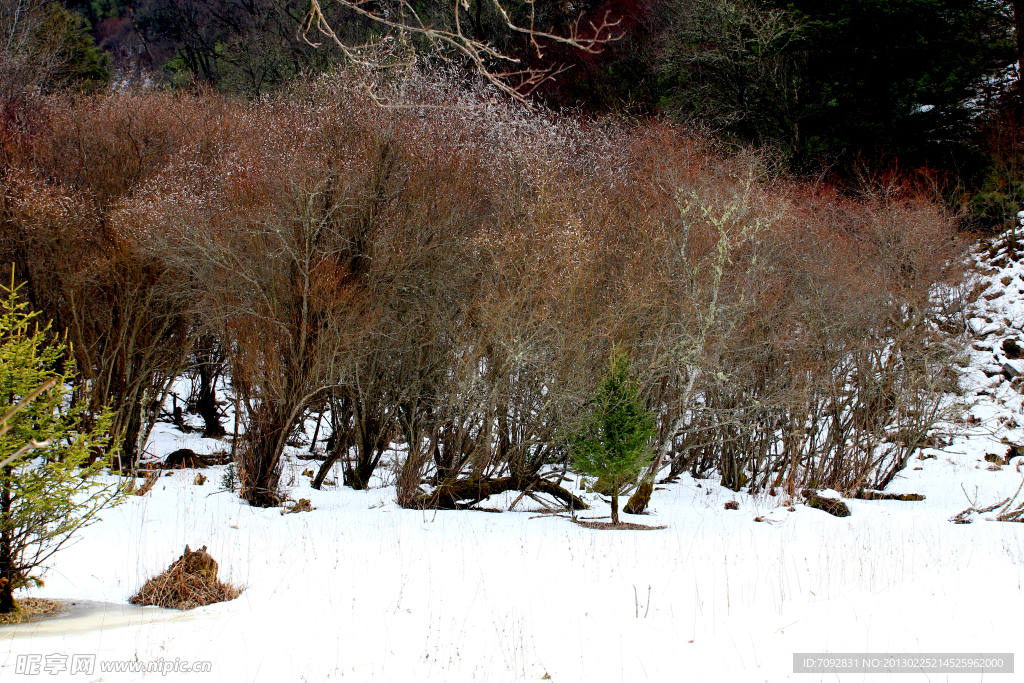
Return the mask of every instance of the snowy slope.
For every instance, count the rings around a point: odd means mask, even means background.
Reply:
[[[979,253],[978,298],[968,316],[974,345],[962,381],[973,419],[948,426],[950,445],[921,452],[888,490],[926,494],[922,502],[847,500],[853,515],[840,519],[799,504],[790,513],[782,496],[733,494],[710,480],[683,479],[654,493],[652,515],[632,520],[668,528],[651,532],[589,530],[520,504],[514,512],[415,512],[396,507],[393,488],[311,490],[306,462],[290,459],[282,481],[292,484],[292,498],[310,498],[317,510],[296,515],[251,508],[219,487],[222,468],[206,469],[207,484],[196,486],[194,471],[182,470],[162,479],[152,493],[108,512],[75,545],[60,553],[38,596],[111,602],[106,622],[56,635],[39,627],[0,628],[0,680],[417,681],[856,681],[1021,681],[1017,675],[856,675],[792,674],[794,652],[1013,652],[1020,648],[1024,607],[1024,525],[985,520],[959,525],[948,521],[975,501],[980,506],[1010,497],[1021,484],[1020,457],[1001,467],[985,460],[985,454],[1005,456],[1010,443],[1024,443],[1024,402],[1003,371],[1005,338],[1024,339],[1024,264]],[[118,610],[145,580],[179,556],[185,544],[208,547],[227,579],[247,586],[240,599],[185,613],[153,609],[118,617]],[[16,674],[17,655],[97,654],[99,660],[211,661],[210,674]],[[160,425],[149,448],[161,456],[181,446],[208,453],[226,446]],[[740,509],[723,508],[732,499]]]

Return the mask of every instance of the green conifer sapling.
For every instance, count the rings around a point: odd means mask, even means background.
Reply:
[[[655,434],[655,420],[645,408],[636,383],[631,376],[629,357],[617,351],[612,357],[608,370],[600,385],[597,393],[570,444],[570,453],[573,465],[577,470],[587,475],[597,477],[606,483],[611,495],[612,524],[619,524],[618,497],[623,487],[636,481],[642,471],[650,462],[652,455],[650,443]]]
[[[75,372],[62,344],[47,341],[49,327],[40,327],[25,303],[19,302],[13,278],[10,287],[0,286],[0,429],[0,615],[16,610],[13,592],[22,587],[41,584],[38,570],[81,528],[96,520],[96,514],[104,507],[122,500],[119,486],[101,483],[95,478],[110,461],[108,446],[109,413],[100,414],[90,429],[82,428],[83,405],[66,405],[64,388]]]

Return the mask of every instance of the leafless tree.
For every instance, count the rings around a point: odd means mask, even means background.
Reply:
[[[342,179],[324,180],[285,171],[283,177],[272,177],[284,169],[273,168],[223,169],[218,189],[222,194],[216,211],[183,216],[178,256],[201,288],[204,306],[230,348],[232,380],[242,399],[247,419],[245,438],[239,450],[241,494],[253,505],[268,506],[280,502],[278,483],[279,463],[286,444],[312,400],[339,382],[337,358],[345,349],[347,312],[359,306],[354,300],[344,212],[353,188]],[[248,171],[262,176],[246,187],[227,186],[229,173]]]
[[[369,43],[359,45],[347,44],[335,31],[325,16],[319,0],[310,0],[310,7],[300,32],[303,38],[314,45],[320,45],[312,35],[318,35],[339,47],[351,62],[375,69],[397,65],[411,66],[415,61],[412,44],[421,41],[429,45],[429,54],[441,59],[466,63],[497,89],[522,102],[540,85],[561,72],[560,66],[547,69],[531,68],[520,59],[502,51],[479,33],[480,13],[485,9],[495,16],[504,29],[528,40],[533,53],[541,57],[547,44],[567,45],[586,52],[598,52],[606,42],[620,39],[619,20],[607,12],[597,19],[585,19],[582,13],[565,33],[557,33],[538,24],[536,0],[526,0],[526,22],[521,25],[513,20],[510,10],[502,0],[475,0],[476,22],[472,20],[469,0],[453,0],[444,16],[425,16],[415,3],[404,0],[373,4],[362,0],[335,0],[340,6],[373,25],[379,38]],[[403,104],[377,95],[371,87],[367,92],[391,104]]]
[[[40,89],[50,82],[63,67],[68,57],[62,47],[62,37],[59,32],[45,30],[47,22],[46,0],[3,0],[0,4],[0,40],[2,44],[0,52],[0,102],[7,111],[15,101],[23,97],[34,88]]]

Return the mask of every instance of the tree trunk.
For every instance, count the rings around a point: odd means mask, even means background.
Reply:
[[[220,421],[220,417],[217,409],[216,394],[214,386],[215,378],[212,373],[203,370],[201,365],[200,373],[201,379],[201,386],[196,403],[196,410],[204,421],[203,438],[215,438],[224,436],[226,433]]]
[[[611,518],[612,524],[619,524],[619,519],[618,499],[619,491],[619,486],[616,484],[613,488],[611,495]]]
[[[285,410],[272,407],[260,407],[263,415],[251,420],[239,461],[239,475],[242,497],[254,507],[274,507],[280,504],[279,479],[278,467],[288,427]]]
[[[374,436],[381,427],[376,419],[369,417],[365,414],[366,406],[362,406],[358,401],[354,401],[354,415],[356,422],[355,446],[357,450],[355,467],[347,461],[344,473],[344,484],[355,490],[366,490],[376,464],[374,460],[374,455],[376,451]]]
[[[237,465],[237,453],[239,419],[240,399],[237,388],[234,402],[233,427],[233,431],[231,451],[231,461]]]
[[[322,485],[331,469],[340,459],[342,454],[348,452],[348,440],[344,437],[340,439],[340,443],[332,433],[332,437],[335,441],[332,448],[329,451],[328,457],[322,464],[311,485],[315,490],[320,490]],[[347,483],[348,473],[349,469],[346,469],[344,475]]]
[[[196,399],[196,412],[202,417],[205,426],[203,436],[207,438],[219,438],[226,434],[220,420],[216,398],[216,383],[219,373],[220,365],[212,338],[203,336],[198,345],[198,369],[200,377],[200,385],[198,395]]]
[[[328,457],[322,464],[312,483],[313,489],[320,490],[328,474],[341,457],[348,454],[350,439],[349,423],[351,412],[351,405],[347,399],[338,400],[334,397],[329,397],[329,406],[331,417],[331,434],[327,440],[327,446]]]
[[[122,435],[122,444],[118,463],[120,472],[130,472],[134,469],[138,453],[138,440],[142,425],[142,412],[145,408],[139,402],[135,402],[130,409],[129,419]]]
[[[1018,77],[1017,86],[1019,92],[1024,93],[1024,0],[1012,0],[1012,4],[1014,23],[1016,38],[1016,58],[1018,69]]]
[[[354,469],[349,464],[344,473],[344,484],[355,490],[365,490],[369,488],[369,482],[380,458],[372,459],[365,459],[360,456]]]
[[[15,607],[13,596],[14,575],[12,546],[11,491],[11,479],[13,475],[13,468],[9,466],[3,469],[2,478],[2,486],[0,492],[0,614],[11,613]]]
[[[643,514],[649,504],[653,489],[653,483],[649,480],[645,479],[629,499],[623,510],[626,514]]]
[[[311,440],[309,450],[310,454],[314,454],[319,435],[323,415],[323,411],[321,410],[318,415],[318,419],[315,428],[313,436]]]
[[[13,612],[15,609],[15,605],[11,585],[6,577],[0,577],[0,614],[7,614]]]
[[[467,508],[491,496],[510,491],[524,491],[528,489],[534,492],[547,494],[559,500],[571,509],[580,510],[588,509],[587,504],[562,487],[542,478],[524,479],[513,477],[503,477],[492,479],[463,479],[442,483],[431,494],[418,496],[411,500],[398,502],[401,506],[417,509],[436,509],[451,510]],[[472,501],[466,504],[459,501]]]

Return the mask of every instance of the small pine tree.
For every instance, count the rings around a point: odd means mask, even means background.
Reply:
[[[100,414],[93,429],[82,431],[82,405],[65,405],[64,386],[73,377],[74,368],[61,343],[47,343],[48,327],[39,327],[25,304],[19,301],[12,277],[11,287],[0,286],[0,379],[0,490],[0,614],[15,611],[14,590],[30,585],[42,585],[37,570],[79,530],[93,521],[101,509],[122,500],[121,488],[96,481],[96,477],[110,460],[106,432],[110,425],[110,415]]]
[[[238,479],[234,461],[229,462],[220,480],[220,486],[221,490],[232,493],[236,491],[238,487]]]
[[[616,352],[612,357],[608,370],[589,409],[571,440],[570,451],[573,466],[584,474],[597,477],[606,483],[611,496],[612,524],[619,524],[618,497],[623,486],[635,481],[651,459],[650,441],[655,434],[655,420],[645,408],[639,394],[639,390],[631,376],[629,359],[624,353]]]

